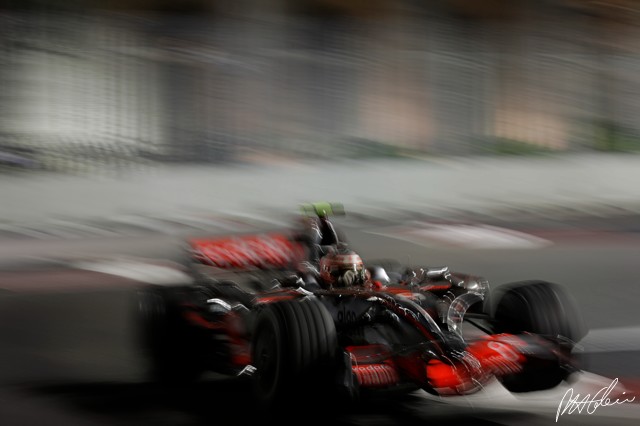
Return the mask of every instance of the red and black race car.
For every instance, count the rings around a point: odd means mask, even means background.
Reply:
[[[511,392],[525,392],[553,388],[578,369],[572,357],[573,345],[585,335],[580,315],[569,295],[558,285],[541,281],[528,281],[506,284],[490,293],[487,281],[482,277],[452,272],[447,268],[401,268],[391,264],[365,264],[344,242],[328,218],[337,211],[336,205],[317,203],[304,207],[314,214],[307,218],[303,229],[285,233],[190,240],[189,249],[194,280],[192,285],[175,287],[153,286],[139,290],[138,312],[142,333],[142,341],[156,379],[167,381],[189,381],[208,371],[251,378],[255,399],[266,408],[319,395],[351,401],[378,390],[402,391],[421,389],[435,395],[450,396],[474,393],[495,377]]]

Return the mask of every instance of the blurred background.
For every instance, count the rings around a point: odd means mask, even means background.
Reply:
[[[452,270],[484,275],[493,284],[537,278],[562,283],[576,299],[590,331],[578,350],[598,390],[616,377],[629,389],[640,391],[640,318],[637,311],[640,243],[640,2],[625,0],[0,0],[0,422],[4,424],[92,424],[212,424],[222,412],[211,408],[211,394],[227,409],[243,401],[247,388],[215,379],[184,389],[162,390],[145,382],[141,360],[132,343],[131,294],[138,284],[174,279],[176,275],[164,265],[133,264],[129,256],[184,263],[184,238],[288,228],[299,201],[343,201],[348,215],[338,221],[363,259],[391,258],[417,265],[449,265]],[[370,411],[336,419],[336,424],[403,424],[421,422],[534,425],[551,423],[562,393],[520,400],[503,394],[466,400],[454,408],[438,401],[368,407]],[[600,416],[564,416],[564,424],[637,424],[637,403],[599,409]],[[224,413],[230,422],[247,409],[242,405]],[[580,393],[594,392],[582,382]]]
[[[633,0],[590,1],[586,0],[406,0],[402,1],[318,0],[102,0],[82,1],[40,0],[0,1],[0,159],[6,165],[69,172],[98,171],[103,167],[134,167],[148,163],[258,161],[266,156],[297,158],[519,154],[586,151],[637,151],[640,147],[640,112],[639,5]]]

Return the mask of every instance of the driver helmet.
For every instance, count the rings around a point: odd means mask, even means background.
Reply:
[[[358,284],[364,284],[367,278],[367,274],[362,260],[358,254],[352,250],[348,249],[343,245],[339,245],[338,249],[332,250],[320,259],[320,277],[327,287],[348,287]]]

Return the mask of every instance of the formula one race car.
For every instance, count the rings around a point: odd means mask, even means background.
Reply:
[[[318,203],[305,206],[305,227],[289,232],[189,240],[193,283],[187,286],[142,288],[139,292],[138,311],[143,340],[156,379],[170,382],[193,380],[206,371],[250,377],[257,402],[268,408],[321,394],[351,401],[381,389],[403,391],[421,389],[434,395],[450,396],[474,393],[495,377],[511,392],[525,392],[553,388],[578,369],[572,357],[572,348],[585,334],[578,311],[569,295],[558,285],[541,281],[525,281],[498,286],[489,305],[489,284],[482,277],[452,272],[446,267],[408,268],[388,263],[365,264],[334,227],[329,217],[341,211],[336,204]]]

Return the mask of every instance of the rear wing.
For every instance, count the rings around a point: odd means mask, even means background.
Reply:
[[[212,239],[191,239],[189,243],[193,260],[202,264],[224,269],[247,270],[260,269],[264,270],[289,268],[305,259],[306,253],[303,244],[293,240],[287,235],[279,233],[248,235],[216,238]]]

